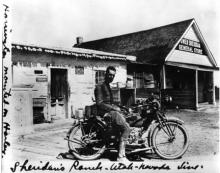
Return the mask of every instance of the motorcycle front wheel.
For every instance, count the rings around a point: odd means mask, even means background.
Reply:
[[[81,160],[94,160],[99,158],[104,152],[106,147],[104,142],[103,139],[104,130],[98,123],[87,125],[89,124],[78,123],[80,124],[78,124],[74,126],[69,134],[68,141],[68,146],[71,153],[77,158]]]
[[[179,158],[185,153],[187,149],[189,144],[187,131],[186,130],[183,125],[180,124],[175,122],[167,122],[162,125],[157,124],[159,125],[154,129],[152,136],[152,142],[153,148],[156,154],[162,158],[165,159],[175,159]]]

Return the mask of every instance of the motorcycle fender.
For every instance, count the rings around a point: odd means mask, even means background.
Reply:
[[[180,119],[176,117],[167,117],[167,121],[173,122],[177,123],[181,125],[184,124],[184,123],[185,122]]]
[[[94,119],[94,118],[90,120],[87,120],[86,124],[87,123],[96,123],[99,124],[104,130],[106,128],[106,124],[98,118]],[[71,132],[75,127],[77,124],[74,124],[68,131],[66,137],[68,138]]]

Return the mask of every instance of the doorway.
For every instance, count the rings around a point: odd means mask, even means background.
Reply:
[[[212,88],[210,80],[211,73],[206,71],[198,71],[198,102],[201,103],[208,102],[209,100],[209,89]]]
[[[51,85],[50,89],[51,97],[51,113],[52,119],[61,119],[68,118],[68,105],[67,107],[68,99],[68,92],[67,73],[67,69],[63,69],[53,68],[51,70]]]

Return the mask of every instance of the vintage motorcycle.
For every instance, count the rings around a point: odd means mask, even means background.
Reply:
[[[154,98],[150,98],[145,101],[129,108],[121,107],[122,112],[126,117],[127,122],[129,123],[132,130],[129,136],[128,141],[126,145],[126,155],[135,154],[139,155],[139,154],[143,155],[150,151],[156,153],[160,158],[167,159],[176,159],[181,157],[186,151],[189,145],[188,134],[184,126],[183,127],[184,122],[178,118],[165,116],[165,112],[161,110],[160,104],[158,100]],[[68,140],[68,144],[69,150],[75,157],[81,160],[93,160],[99,158],[106,150],[110,150],[117,149],[119,144],[118,133],[119,133],[118,128],[113,126],[111,122],[100,117],[90,112],[90,116],[84,116],[84,118],[79,118],[78,122],[72,126],[67,134],[66,140]]]

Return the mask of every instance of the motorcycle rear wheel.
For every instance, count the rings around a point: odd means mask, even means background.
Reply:
[[[154,129],[152,136],[152,142],[153,148],[156,154],[162,158],[165,159],[170,159],[168,160],[180,158],[186,151],[188,147],[189,143],[189,140],[187,132],[183,125],[180,124],[175,122],[166,122],[163,126],[159,125]],[[168,132],[168,129],[171,129],[171,133]]]
[[[99,158],[104,152],[106,148],[105,144],[103,140],[104,129],[97,123],[98,124],[94,123],[96,124],[89,125],[85,127],[86,126],[82,124],[78,124],[73,128],[72,129],[69,135],[68,142],[68,146],[71,153],[77,158],[81,160],[94,160]]]

